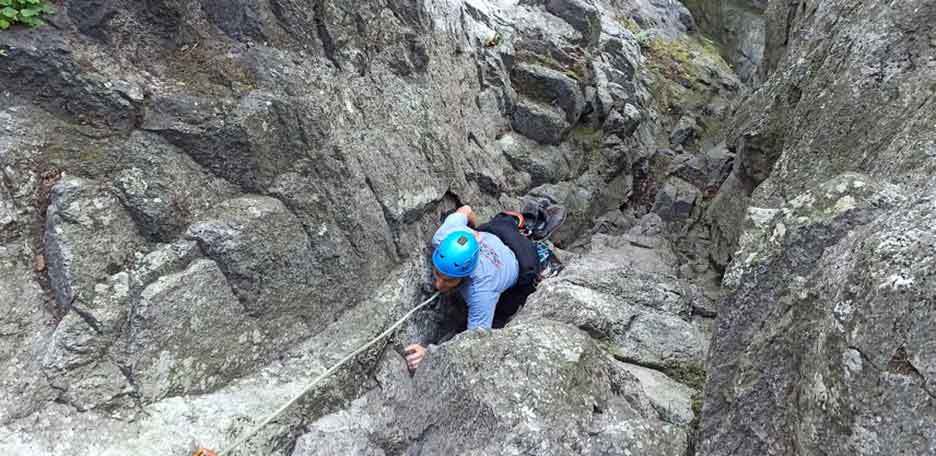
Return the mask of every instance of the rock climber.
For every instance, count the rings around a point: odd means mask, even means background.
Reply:
[[[532,293],[546,265],[558,262],[544,241],[564,222],[566,212],[564,208],[545,199],[539,199],[527,204],[521,212],[502,212],[484,225],[478,226],[475,214],[470,206],[462,206],[447,216],[432,238],[433,286],[444,295],[457,290],[468,307],[467,329],[484,328],[502,328],[523,305],[528,295]],[[423,344],[411,344],[404,348],[407,366],[414,371],[427,354]]]

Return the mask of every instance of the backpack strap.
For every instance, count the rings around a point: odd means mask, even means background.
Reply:
[[[517,287],[527,287],[531,290],[535,287],[541,271],[540,264],[535,246],[521,231],[524,227],[524,219],[522,214],[512,212],[502,212],[494,217],[491,221],[480,226],[477,231],[488,232],[498,237],[516,256],[519,268]]]

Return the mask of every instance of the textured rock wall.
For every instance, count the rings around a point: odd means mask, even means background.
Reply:
[[[755,82],[760,73],[758,69],[764,56],[766,27],[765,29],[764,13],[768,2],[764,0],[685,0],[684,2],[695,18],[700,30],[719,42],[726,59],[734,68],[743,82]]]
[[[710,211],[721,218],[719,234],[729,250],[738,245],[725,277],[725,286],[735,291],[722,303],[709,361],[711,366],[705,390],[701,455],[772,454],[930,454],[936,451],[936,397],[933,393],[934,300],[932,219],[934,148],[936,53],[932,24],[936,16],[936,4],[922,0],[893,3],[844,1],[822,2],[771,1],[768,7],[767,81],[740,105],[729,136],[737,154],[733,173]]]
[[[439,400],[428,409],[399,409],[413,421],[446,405],[448,397],[484,396],[485,408],[511,370],[482,378],[467,356],[477,349],[481,360],[513,355],[518,363],[550,354],[530,379],[553,375],[545,385],[573,414],[545,406],[529,410],[517,399],[490,418],[491,429],[520,448],[534,448],[545,424],[561,424],[568,436],[543,443],[542,452],[637,452],[650,439],[661,439],[660,454],[681,454],[691,440],[707,327],[714,314],[712,289],[693,282],[715,275],[706,258],[710,241],[699,220],[734,159],[717,133],[741,85],[716,48],[695,34],[693,16],[679,2],[563,0],[285,1],[65,0],[48,27],[0,32],[0,452],[12,454],[184,454],[193,440],[221,447],[309,379],[423,298],[425,242],[444,210],[469,202],[485,216],[517,205],[524,194],[552,198],[571,210],[555,242],[587,254],[580,282],[555,282],[510,334],[530,340],[529,351],[513,352],[498,333],[487,342],[467,334],[423,374],[431,380],[458,369],[474,387],[422,385]],[[243,454],[290,454],[308,444],[307,426],[366,393],[392,410],[386,391],[403,387],[409,377],[385,372],[401,366],[395,349],[413,336],[439,341],[456,329],[439,324],[458,309],[445,304],[427,312],[391,344],[377,346],[252,441]],[[391,443],[377,446],[386,452],[445,450],[451,426],[439,430],[389,427],[367,432]],[[488,443],[474,435],[463,446],[484,453]],[[558,304],[569,292],[584,298],[570,310]],[[447,419],[455,422],[472,409],[452,406]],[[511,434],[510,425],[527,422],[530,432]],[[604,273],[621,279],[617,286],[598,279]],[[538,390],[518,387],[513,393],[536,395]],[[386,410],[367,412],[379,423]]]

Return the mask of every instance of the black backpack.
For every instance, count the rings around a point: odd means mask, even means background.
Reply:
[[[486,223],[477,228],[478,231],[487,232],[496,236],[515,254],[519,267],[519,272],[516,287],[534,290],[538,281],[541,270],[536,249],[532,241],[523,234],[523,219],[521,215],[507,212],[502,212]]]

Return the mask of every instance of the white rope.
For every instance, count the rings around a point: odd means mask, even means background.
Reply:
[[[309,384],[299,393],[289,401],[244,435],[228,448],[218,453],[218,456],[223,456],[231,453],[296,402],[307,393],[322,380],[334,372],[345,363],[371,346],[378,341],[389,335],[408,319],[416,312],[430,303],[438,297],[440,293],[438,291],[429,298],[411,310],[387,329],[369,342],[346,356],[315,379]]]

